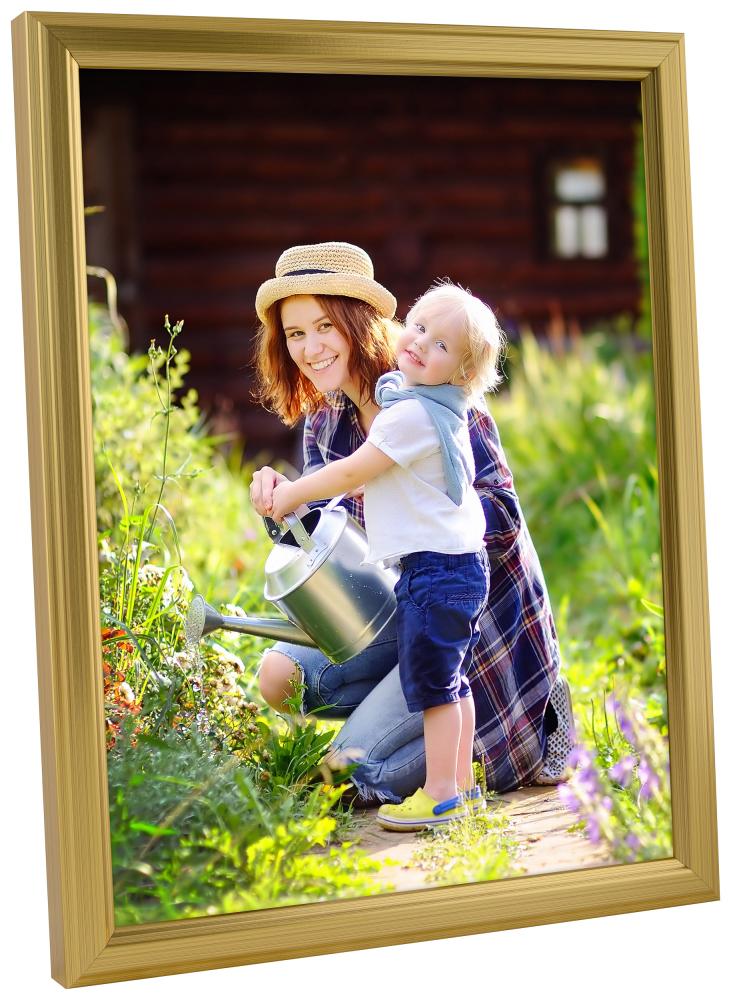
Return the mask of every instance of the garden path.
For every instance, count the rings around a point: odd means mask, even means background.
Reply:
[[[488,802],[488,808],[504,811],[508,815],[513,835],[520,845],[519,863],[526,875],[609,865],[613,863],[605,846],[592,844],[583,834],[568,830],[575,822],[575,816],[566,810],[553,787],[527,787],[501,796]],[[400,833],[383,830],[376,822],[376,808],[356,812],[359,821],[358,846],[376,860],[397,862],[386,864],[374,878],[393,884],[397,890],[415,889],[435,885],[426,881],[427,872],[411,864],[411,857],[419,842],[415,833]]]

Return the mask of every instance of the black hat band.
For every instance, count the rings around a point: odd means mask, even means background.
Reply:
[[[334,271],[326,269],[301,269],[284,273],[283,277],[303,275],[309,274],[324,273],[339,273]]]

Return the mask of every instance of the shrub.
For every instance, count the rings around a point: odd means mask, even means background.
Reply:
[[[491,402],[530,529],[542,562],[555,608],[567,602],[576,633],[591,634],[606,622],[607,612],[623,620],[640,608],[641,597],[659,604],[660,576],[654,399],[650,360],[614,338],[596,335],[573,341],[559,354],[551,354],[526,332],[512,362],[509,389]]]
[[[381,892],[386,888],[368,877],[380,867],[349,843],[330,843],[337,821],[330,815],[343,789],[327,789],[321,784],[310,787],[304,795],[294,797],[286,788],[264,790],[236,756],[223,753],[216,743],[191,729],[182,737],[170,733],[164,740],[142,735],[134,746],[124,735],[109,757],[109,787],[115,908],[117,923],[124,924],[206,915]]]

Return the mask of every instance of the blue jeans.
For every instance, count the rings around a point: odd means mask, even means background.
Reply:
[[[398,802],[424,784],[426,775],[422,712],[409,712],[402,690],[397,662],[396,622],[394,617],[377,638],[366,650],[342,664],[332,664],[320,650],[278,641],[271,649],[287,656],[300,668],[305,686],[302,709],[307,713],[319,708],[318,717],[347,719],[332,746],[351,761],[361,761],[351,779],[364,799],[387,802]]]

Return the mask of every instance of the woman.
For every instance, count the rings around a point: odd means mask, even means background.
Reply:
[[[261,321],[257,349],[261,401],[291,425],[304,414],[304,473],[351,453],[362,444],[378,409],[372,394],[378,377],[394,367],[395,297],[374,280],[371,260],[364,251],[344,242],[290,248],[279,257],[274,278],[264,282],[257,293],[256,310]],[[561,775],[573,722],[566,682],[555,686],[554,707],[548,701],[559,671],[559,652],[550,605],[538,558],[526,527],[494,421],[488,413],[472,409],[469,424],[477,474],[475,484],[488,522],[485,540],[490,566],[489,606],[480,621],[480,635],[469,674],[476,715],[475,756],[484,766],[487,788],[504,792],[534,781],[554,783]],[[326,707],[320,714],[347,719],[332,747],[336,758],[360,762],[352,779],[363,799],[398,802],[423,784],[425,769],[422,715],[408,711],[399,683],[395,630],[387,627],[367,650],[343,664],[332,665],[320,651],[279,642],[264,654],[259,675],[264,700],[280,711],[301,684],[304,712]],[[250,500],[259,514],[266,514],[274,486],[285,477],[266,466],[253,475]],[[362,499],[357,494],[343,501],[350,514],[363,524]]]

